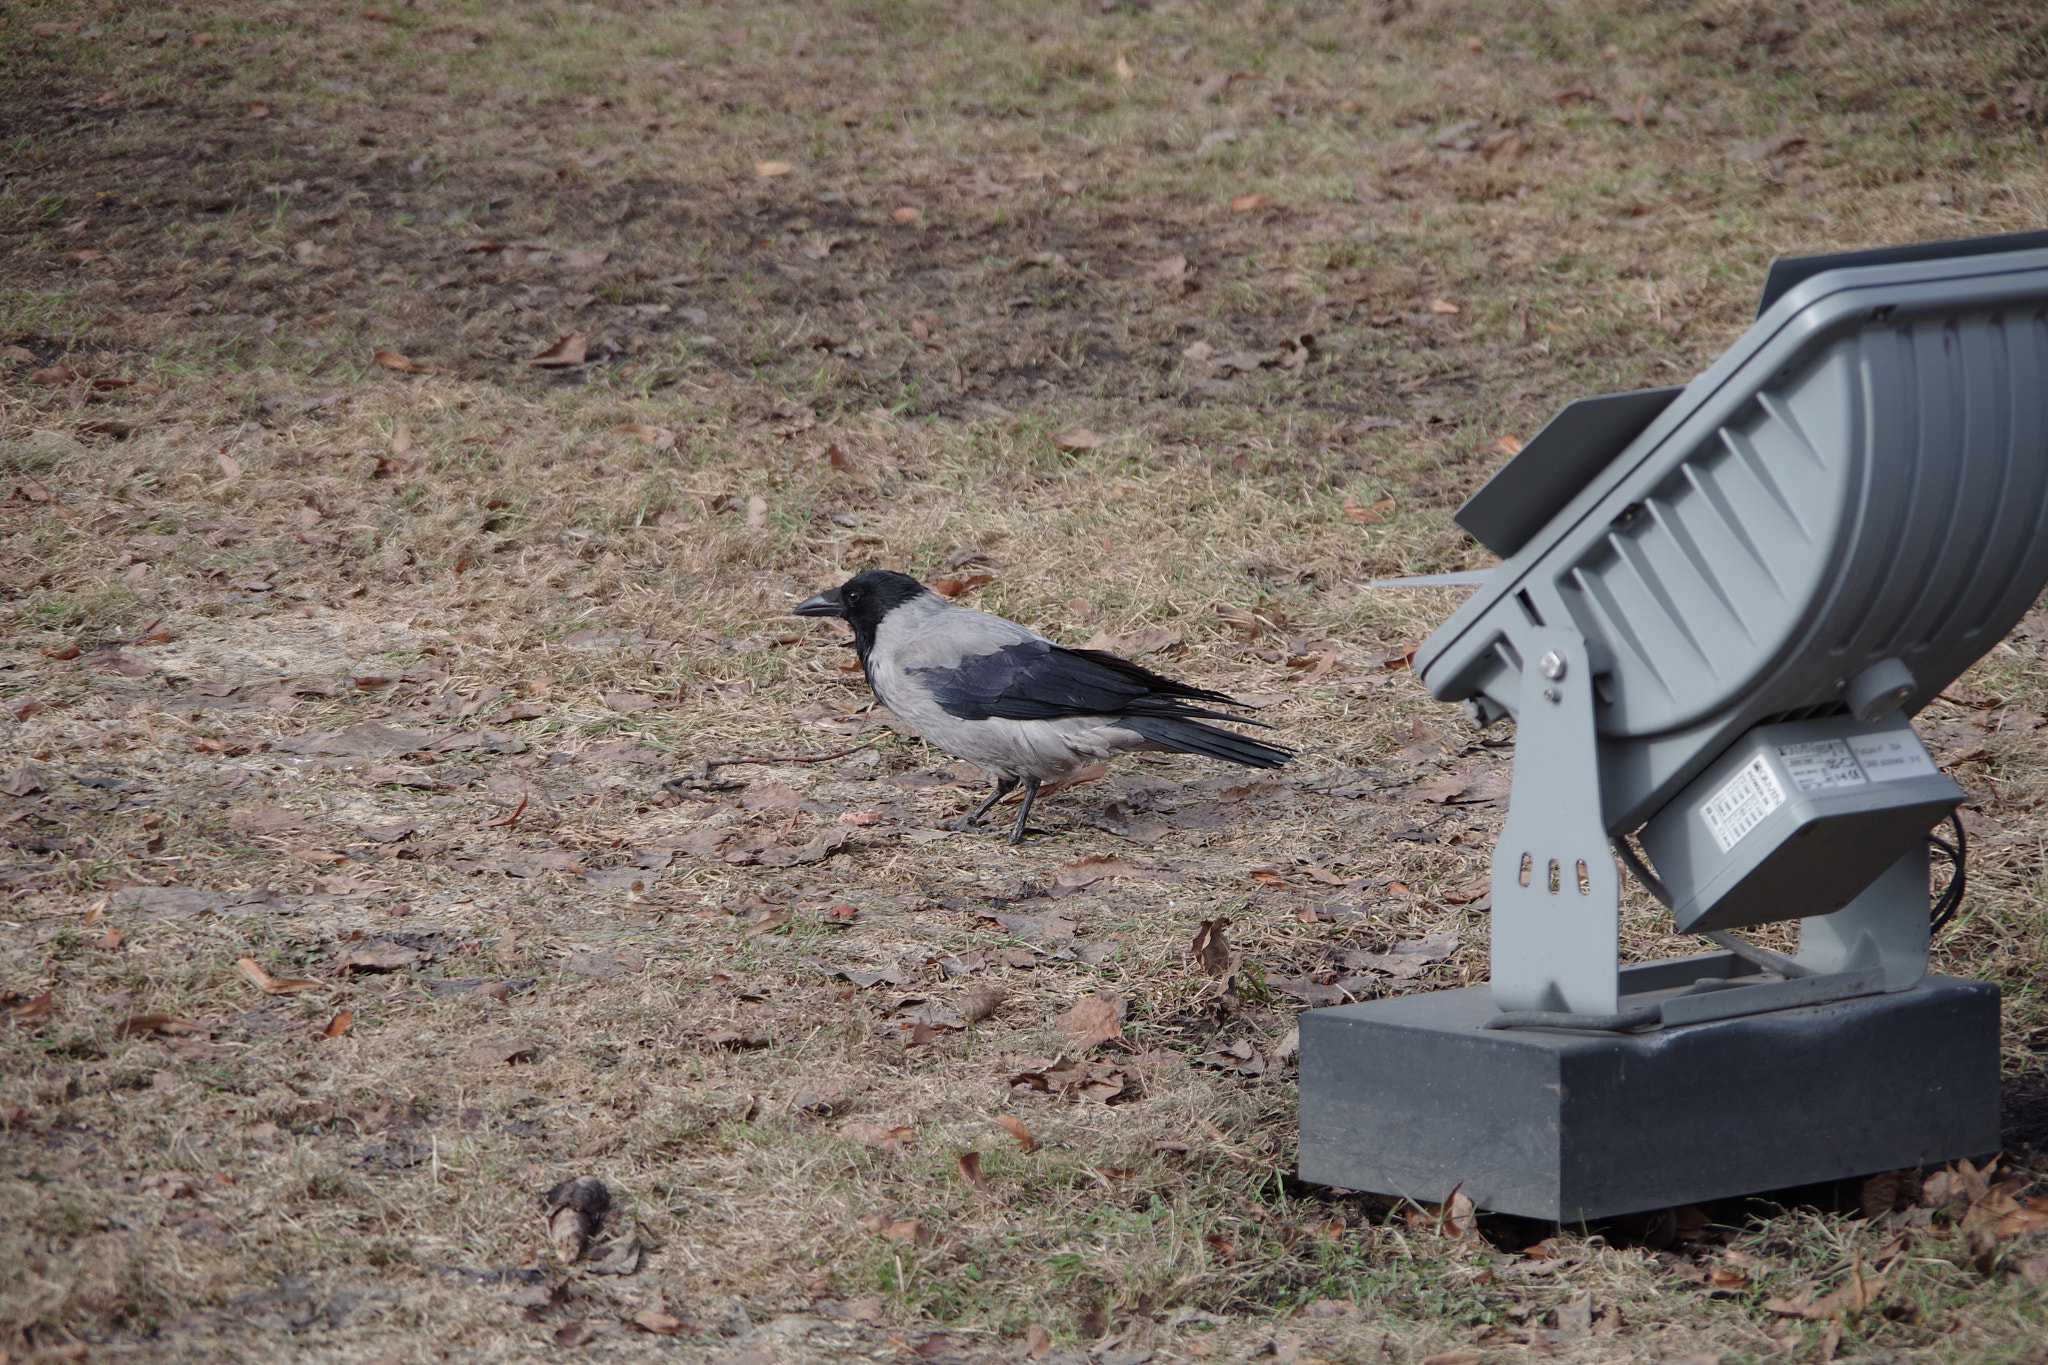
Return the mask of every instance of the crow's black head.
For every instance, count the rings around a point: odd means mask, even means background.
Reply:
[[[834,616],[844,618],[854,630],[856,641],[863,656],[871,645],[880,622],[902,604],[933,594],[915,579],[903,574],[885,570],[863,571],[838,587],[812,596],[793,608],[792,614],[808,616]]]

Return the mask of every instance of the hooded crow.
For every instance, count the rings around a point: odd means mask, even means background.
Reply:
[[[955,605],[900,572],[870,570],[796,605],[793,615],[843,617],[853,629],[855,647],[875,697],[927,741],[994,774],[995,786],[988,798],[954,827],[971,826],[1021,782],[1026,794],[1007,842],[1020,843],[1041,781],[1069,775],[1088,762],[1128,751],[1188,752],[1260,769],[1281,766],[1292,752],[1202,723],[1211,719],[1256,725],[1261,723],[1192,706],[1191,702],[1238,705],[1224,694],[1179,683],[1108,652],[1063,647],[1012,621]]]

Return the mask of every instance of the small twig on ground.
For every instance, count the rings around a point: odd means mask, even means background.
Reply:
[[[731,790],[742,784],[730,783],[713,786],[712,779],[715,769],[722,766],[750,764],[815,764],[846,757],[866,749],[887,736],[888,731],[884,730],[860,744],[831,753],[814,755],[764,756],[705,760],[696,774],[667,779],[660,786],[670,794],[680,797],[693,790]]]
[[[529,798],[528,794],[522,794],[518,803],[509,816],[503,819],[487,822],[486,827],[501,827],[516,828],[516,823],[527,806]]]
[[[846,749],[821,755],[748,757],[706,760],[703,765],[703,777],[707,779],[716,767],[746,764],[808,764],[830,761],[849,756],[870,747],[889,732],[885,730],[860,744]]]

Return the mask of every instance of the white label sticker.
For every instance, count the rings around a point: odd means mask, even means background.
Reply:
[[[1764,758],[1759,754],[1726,781],[1699,809],[1704,820],[1724,853],[1731,851],[1742,838],[1785,802],[1785,794]]]
[[[1826,740],[1779,745],[1777,751],[1788,775],[1802,792],[1820,791],[1867,784],[1869,780],[1850,745],[1840,740]]]
[[[1916,734],[1910,728],[1854,737],[1849,742],[1860,764],[1871,780],[1879,782],[1932,774],[1938,771]]]

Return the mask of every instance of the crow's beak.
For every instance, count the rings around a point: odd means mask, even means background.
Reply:
[[[845,618],[845,608],[837,588],[824,591],[802,601],[793,608],[791,615]]]

